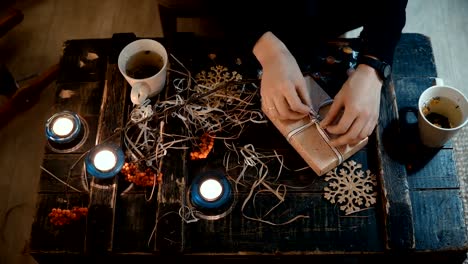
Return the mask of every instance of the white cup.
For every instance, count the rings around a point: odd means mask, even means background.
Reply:
[[[452,87],[444,85],[436,85],[426,89],[419,97],[418,106],[418,121],[419,133],[421,141],[424,145],[433,148],[440,148],[468,123],[468,100],[460,91]]]
[[[130,43],[121,50],[118,59],[118,67],[121,73],[132,87],[130,96],[131,100],[134,104],[142,104],[145,100],[158,94],[165,87],[166,81],[168,58],[167,52],[164,46],[160,43],[154,40],[148,39],[140,39]]]

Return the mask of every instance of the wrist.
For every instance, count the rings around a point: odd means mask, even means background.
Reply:
[[[387,63],[378,59],[377,57],[369,55],[361,55],[358,59],[358,67],[361,66],[369,66],[367,67],[363,67],[369,70],[368,68],[372,68],[375,70],[374,71],[382,82],[388,80],[386,79],[390,78],[391,72],[391,66]]]
[[[260,63],[262,65],[271,58],[279,55],[288,52],[288,50],[284,43],[280,40],[271,32],[266,32],[260,37],[254,46],[252,51],[254,55]]]
[[[383,83],[383,81],[376,69],[366,64],[359,64],[356,70],[360,72],[370,80],[373,82],[377,83],[380,85],[379,88]]]

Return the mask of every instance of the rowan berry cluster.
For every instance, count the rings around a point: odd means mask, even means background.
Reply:
[[[71,210],[67,209],[53,208],[51,212],[49,214],[50,221],[53,225],[60,226],[66,225],[72,223],[70,222],[76,221],[82,218],[87,216],[88,212],[88,208],[84,207],[73,207]]]
[[[190,154],[191,161],[192,160],[205,159],[208,155],[212,149],[214,145],[214,137],[208,133],[204,133],[200,139],[201,141],[199,145],[197,146],[199,150],[193,150]]]
[[[154,178],[156,174],[152,169],[148,168],[143,171],[140,170],[136,164],[126,162],[122,168],[121,172],[125,175],[125,179],[130,182],[134,183],[135,185],[142,186],[153,186],[154,182]],[[162,181],[162,172],[161,174],[160,172],[156,178],[156,184],[160,184]]]

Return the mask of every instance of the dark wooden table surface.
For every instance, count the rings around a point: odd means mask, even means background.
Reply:
[[[95,145],[105,140],[123,145],[122,133],[116,133],[127,121],[130,106],[128,85],[118,70],[116,63],[118,54],[125,45],[136,38],[133,34],[116,34],[110,39],[84,39],[67,41],[64,46],[56,88],[57,99],[51,110],[51,114],[60,110],[73,110],[83,117],[89,129],[89,136],[81,147],[69,153],[58,153],[46,147],[38,195],[37,210],[31,234],[30,253],[41,263],[81,263],[85,260],[107,258],[116,262],[133,260],[150,261],[165,255],[191,256],[198,255],[227,260],[240,260],[258,256],[272,259],[302,256],[330,261],[394,261],[401,258],[430,261],[439,260],[453,260],[461,262],[466,256],[467,240],[463,208],[451,143],[439,150],[426,149],[418,143],[414,111],[419,93],[436,82],[437,74],[429,38],[418,34],[404,34],[396,53],[393,78],[383,89],[379,124],[366,147],[350,158],[377,176],[377,202],[364,210],[347,215],[324,197],[325,177],[319,177],[310,170],[286,173],[279,179],[281,183],[305,187],[289,192],[280,207],[269,215],[269,221],[281,223],[297,215],[308,216],[284,225],[275,225],[247,219],[243,214],[251,216],[270,209],[277,202],[270,194],[260,193],[256,198],[259,208],[247,207],[241,212],[242,203],[249,194],[249,188],[240,188],[231,212],[217,220],[199,220],[191,223],[185,222],[178,213],[180,208],[186,204],[186,194],[192,180],[200,172],[211,170],[225,171],[222,161],[225,150],[217,144],[207,160],[189,161],[186,150],[171,150],[164,159],[163,182],[157,186],[153,199],[147,200],[148,188],[126,190],[128,183],[121,174],[106,181],[87,176],[90,184],[83,184],[83,155]],[[217,54],[220,63],[223,59],[237,71],[250,78],[257,76],[257,66],[250,56],[235,49],[218,43],[190,40],[168,43],[163,39],[156,39],[167,45],[168,51],[183,62],[190,70],[199,71],[209,66],[208,54]],[[253,126],[236,143],[254,143],[257,148],[283,149],[288,165],[302,166],[301,159],[270,123]],[[74,206],[89,208],[87,217],[66,226],[56,227],[50,223],[49,214],[53,208],[64,208]],[[332,96],[341,80],[331,80],[328,91]],[[168,122],[168,129],[179,129],[179,124]],[[70,184],[72,189],[55,179],[51,174]],[[241,58],[242,64],[234,63],[235,59]],[[228,171],[231,176],[240,171]],[[73,96],[63,96],[72,92]]]

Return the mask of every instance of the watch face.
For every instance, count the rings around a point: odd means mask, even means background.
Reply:
[[[385,65],[383,71],[384,78],[388,78],[390,76],[391,72],[391,66],[389,65]]]

